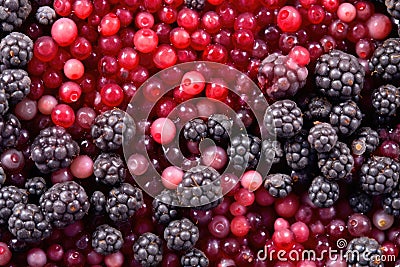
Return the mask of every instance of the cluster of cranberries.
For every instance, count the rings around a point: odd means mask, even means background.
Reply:
[[[22,30],[34,41],[33,56],[27,67],[31,82],[30,94],[13,111],[22,122],[23,128],[17,150],[1,156],[1,161],[18,170],[9,176],[7,183],[23,187],[35,166],[29,157],[29,140],[33,140],[40,130],[52,125],[64,127],[80,145],[81,153],[69,167],[45,176],[54,183],[76,179],[85,187],[93,187],[93,161],[100,152],[91,139],[90,129],[97,115],[114,108],[126,109],[131,99],[140,88],[145,98],[153,102],[159,98],[163,86],[162,81],[155,79],[141,87],[152,75],[175,64],[201,60],[221,63],[234,67],[256,80],[260,63],[270,53],[279,52],[292,58],[303,66],[312,64],[323,54],[337,48],[357,55],[361,64],[370,58],[377,44],[392,33],[392,24],[381,4],[367,1],[311,0],[207,0],[202,11],[186,7],[184,0],[34,0],[34,9],[45,5],[53,7],[58,17],[52,25],[41,25],[29,17]],[[185,209],[183,213],[199,227],[200,239],[196,246],[204,252],[212,266],[297,267],[347,267],[346,258],[327,259],[320,256],[330,249],[338,249],[337,240],[363,236],[374,237],[382,246],[383,254],[399,257],[400,239],[400,224],[375,204],[368,215],[353,212],[347,200],[352,192],[341,183],[341,199],[335,206],[328,208],[316,208],[308,198],[307,189],[298,184],[286,198],[273,198],[261,184],[266,175],[253,171],[247,171],[240,177],[225,174],[221,178],[222,190],[226,195],[218,206],[210,210]],[[152,220],[152,199],[145,195],[145,203],[133,219],[115,226],[123,233],[124,245],[119,252],[105,256],[96,253],[91,246],[91,236],[94,229],[106,221],[103,214],[76,222],[63,229],[55,229],[49,238],[38,244],[27,244],[16,240],[4,226],[0,226],[0,266],[66,267],[95,266],[119,267],[124,266],[139,266],[132,253],[132,246],[141,234],[151,232],[162,235],[162,227]],[[137,153],[126,161],[132,175],[142,175],[152,163],[163,177],[162,186],[173,190],[182,181],[183,171],[169,164],[164,156],[158,154],[160,144],[169,144],[177,133],[174,122],[166,117],[180,104],[198,95],[223,102],[236,111],[240,120],[247,128],[255,124],[255,117],[245,104],[225,87],[223,79],[209,83],[201,73],[205,70],[200,63],[198,69],[185,73],[173,72],[168,78],[183,83],[157,102],[148,121],[138,125],[146,130],[142,146],[151,154],[152,162]],[[399,159],[400,126],[392,131],[382,130],[379,137],[384,141],[376,152],[380,155]],[[207,117],[212,114],[213,107],[203,102],[196,105],[179,106],[181,117]],[[275,252],[269,259],[268,251],[297,251],[299,256],[304,249],[314,250],[318,259],[281,261]],[[228,162],[226,150],[202,154],[201,163],[221,170]],[[180,266],[180,255],[165,248],[161,266]],[[186,148],[192,154],[198,154],[198,146]],[[390,267],[400,266],[398,261],[384,263]],[[356,170],[359,166],[363,160],[361,156],[356,161]],[[127,182],[134,184],[133,176],[128,176]]]

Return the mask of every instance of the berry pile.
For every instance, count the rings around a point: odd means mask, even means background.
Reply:
[[[400,1],[283,0],[275,1],[255,0],[0,0],[0,266],[65,267],[101,266],[114,267],[158,266],[329,267],[357,266],[398,267],[400,244],[400,62]],[[307,258],[292,258],[306,250],[315,252]],[[328,251],[337,252],[332,259],[326,257]]]

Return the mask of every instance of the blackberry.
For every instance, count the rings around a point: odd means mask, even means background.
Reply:
[[[382,255],[382,250],[380,245],[375,239],[367,237],[358,237],[360,238],[355,238],[350,241],[347,247],[346,256],[345,258],[349,267],[360,267],[364,266],[371,267],[384,267],[384,263],[379,260]]]
[[[46,220],[44,215],[38,206],[34,204],[29,204],[19,203],[14,206],[12,213],[8,221],[8,228],[11,233],[20,241],[27,242],[38,242],[50,236],[52,231],[52,228],[49,222]]]
[[[91,134],[94,140],[96,146],[103,151],[111,151],[119,149],[124,143],[128,143],[135,134],[135,125],[132,119],[123,111],[119,109],[114,109],[106,111],[95,118],[94,122],[91,127]]]
[[[23,204],[27,204],[28,200],[28,196],[25,190],[22,190],[14,186],[6,186],[1,188],[0,189],[0,224],[5,224],[7,223],[9,218],[12,214],[12,210],[17,204],[21,203]]]
[[[100,191],[94,191],[90,199],[90,203],[92,210],[96,213],[101,213],[104,211],[106,202],[107,202],[106,196]]]
[[[271,140],[267,139],[262,142],[262,153],[267,161],[273,163],[271,164],[276,164],[280,162],[282,157],[284,156],[284,152],[282,148],[282,143],[277,140]]]
[[[47,189],[47,187],[45,179],[42,177],[35,177],[28,179],[25,184],[25,189],[26,189],[28,194],[31,195],[41,196]]]
[[[21,128],[21,124],[17,117],[12,114],[7,114],[4,118],[0,118],[0,129],[1,133],[0,140],[0,150],[5,150],[3,149],[11,148],[16,146],[19,138],[20,136]]]
[[[233,125],[233,120],[227,117],[226,115],[222,114],[214,114],[209,117],[207,123],[208,133],[208,137],[217,142],[223,143],[228,141]]]
[[[292,190],[293,181],[291,177],[291,176],[284,174],[271,174],[267,176],[265,181],[264,186],[273,197],[279,198],[283,198],[287,196]]]
[[[176,190],[179,203],[183,206],[206,210],[214,207],[219,204],[219,201],[222,197],[222,189],[220,181],[220,176],[218,172],[213,168],[199,165],[190,169],[185,173],[181,182],[178,186]]]
[[[3,186],[6,180],[6,175],[2,166],[0,164],[0,189],[2,186],[2,184]]]
[[[56,13],[54,9],[49,6],[40,6],[36,12],[35,16],[36,20],[39,24],[45,25],[49,25],[53,24],[53,23],[56,18]]]
[[[11,32],[19,28],[29,15],[32,9],[31,4],[29,0],[0,0],[0,32]]]
[[[162,242],[161,238],[154,234],[149,232],[148,232],[141,235],[134,244],[133,246],[134,258],[140,265],[144,267],[157,266],[161,263],[163,255],[163,249]]]
[[[286,159],[288,166],[294,170],[300,170],[305,168],[310,165],[315,157],[315,153],[312,149],[307,139],[308,134],[306,130],[301,130],[297,135],[290,139],[286,141],[284,148],[285,149]]]
[[[74,181],[68,181],[55,184],[44,193],[40,198],[39,202],[43,213],[48,221],[58,228],[62,228],[77,221],[82,219],[88,212],[90,205],[85,189]]]
[[[387,10],[387,12],[395,19],[400,19],[400,2],[397,0],[383,0],[381,1],[385,3]]]
[[[391,193],[384,195],[384,196],[382,200],[382,204],[384,211],[388,214],[392,215],[396,217],[400,217],[400,191],[398,188],[397,190],[393,190]]]
[[[343,101],[353,99],[358,100],[360,93],[363,88],[365,73],[364,69],[359,62],[357,58],[349,54],[339,50],[331,50],[328,54],[324,54],[317,60],[315,68],[315,79],[316,85],[320,93],[331,100],[338,101]]]
[[[289,138],[294,136],[302,129],[303,125],[303,119],[301,110],[298,108],[296,103],[291,100],[281,100],[274,103],[267,108],[264,118],[264,124],[268,132],[273,136],[277,135],[277,137],[282,138]]]
[[[309,120],[310,121],[328,121],[329,119],[329,115],[331,111],[332,107],[332,105],[327,98],[318,96],[312,98],[308,104],[307,109],[304,113],[305,118]]]
[[[31,157],[39,171],[43,173],[48,173],[53,172],[62,168],[66,168],[71,164],[73,159],[79,154],[80,150],[78,145],[73,139],[71,135],[62,127],[56,126],[46,128],[40,131],[39,135],[35,138],[31,146]]]
[[[369,62],[369,67],[372,72],[373,76],[381,78],[389,82],[398,81],[400,77],[400,63],[398,59],[400,56],[400,38],[388,38],[380,45],[376,48]]]
[[[331,180],[328,180],[322,176],[318,176],[313,179],[308,191],[310,199],[314,205],[321,208],[325,208],[332,207],[339,197],[339,187],[337,183]]]
[[[127,170],[125,164],[121,158],[118,154],[110,153],[101,153],[96,159],[93,166],[94,170],[93,174],[96,178],[96,181],[108,185],[113,185],[121,183],[125,180],[127,174]]]
[[[368,194],[375,195],[379,195],[389,193],[396,188],[399,180],[400,164],[388,157],[381,157],[373,156],[367,160],[367,162],[362,165],[360,171],[360,177],[361,189]]]
[[[355,135],[356,136],[354,140],[352,142],[353,154],[359,155],[364,153],[368,154],[372,153],[376,150],[378,146],[380,141],[379,138],[379,133],[369,127],[363,127],[358,130],[357,131]]]
[[[198,142],[202,140],[207,137],[207,133],[208,129],[207,130],[207,125],[202,119],[196,118],[187,122],[184,126],[183,130],[184,138],[187,140],[191,141]]]
[[[165,225],[174,220],[178,219],[179,215],[179,211],[176,206],[178,205],[178,199],[175,193],[169,190],[163,190],[160,194],[155,197],[152,203],[153,217],[157,223]]]
[[[120,231],[106,224],[98,226],[92,235],[92,239],[91,244],[94,250],[98,253],[102,255],[107,255],[112,254],[117,252],[123,247],[124,241],[122,234]]]
[[[392,85],[388,84],[387,85],[383,85],[373,91],[372,98],[372,105],[375,109],[375,112],[380,116],[388,117],[396,115],[397,110],[400,105],[400,89]]]
[[[261,153],[261,141],[258,137],[248,134],[241,134],[236,136],[231,139],[231,144],[227,151],[228,157],[229,155],[230,164],[233,164],[234,169],[238,171],[242,171],[242,170],[255,168],[258,165]]]
[[[370,195],[369,195],[362,191],[356,191],[356,192],[350,195],[349,198],[349,203],[351,207],[355,213],[367,213],[372,209],[373,205],[373,200]]]
[[[6,68],[24,68],[33,56],[33,41],[29,37],[22,33],[18,32],[12,32],[1,40],[0,45],[0,64],[4,64]]]
[[[127,220],[135,214],[135,212],[143,206],[143,195],[141,190],[127,183],[122,183],[119,187],[113,188],[109,193],[105,207],[107,213],[112,221],[119,222]]]
[[[28,74],[25,70],[19,69],[8,69],[3,71],[0,75],[0,88],[4,89],[9,104],[14,105],[16,104],[26,97],[30,92],[31,79],[29,78]]]
[[[330,116],[330,123],[337,132],[339,134],[344,136],[348,136],[355,132],[361,123],[362,117],[362,113],[361,111],[355,102],[350,100],[350,101],[343,102],[333,107]]]
[[[195,248],[189,251],[181,257],[181,265],[184,267],[205,267],[209,266],[209,261],[205,254],[201,251],[198,249]]]
[[[164,238],[167,243],[167,247],[172,250],[181,251],[187,251],[193,248],[199,238],[199,231],[198,227],[193,224],[189,219],[183,217],[183,219],[170,222],[164,231]]]
[[[330,180],[335,179],[333,180],[343,179],[347,177],[351,172],[354,165],[354,159],[352,155],[350,150],[346,144],[342,142],[337,142],[335,146],[327,153],[322,153],[318,155],[318,167],[320,168],[322,175],[326,178]]]
[[[336,132],[334,128],[328,123],[317,123],[315,126],[310,129],[308,137],[308,141],[313,148],[318,152],[321,153],[325,153],[330,151],[336,144],[338,140],[338,137]]]
[[[204,8],[205,4],[205,0],[185,0],[185,5],[189,8],[198,10],[202,10]]]
[[[7,95],[4,89],[5,88],[0,88],[0,115],[5,115],[6,113],[9,109],[9,103],[7,97]],[[1,70],[0,73],[1,75]]]
[[[276,52],[267,56],[260,64],[258,75],[258,80],[260,88],[271,98],[275,100],[287,98],[294,96],[300,88],[304,87],[308,75],[308,71],[306,67],[301,67],[294,62],[289,56]]]

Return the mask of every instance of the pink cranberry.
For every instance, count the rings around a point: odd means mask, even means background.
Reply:
[[[186,48],[190,45],[191,39],[190,34],[183,28],[179,28],[181,27],[177,28],[174,28],[170,33],[170,41],[172,45],[178,49],[181,49]]]
[[[281,8],[278,14],[277,19],[277,23],[280,29],[285,32],[294,32],[298,30],[300,28],[302,21],[299,11],[292,6],[286,6],[282,8]]]
[[[72,8],[74,12],[74,15],[83,20],[89,17],[93,10],[93,5],[91,1],[87,0],[77,0],[75,1],[74,2]]]
[[[183,175],[184,174],[182,170],[174,166],[169,166],[171,167],[168,167],[163,171],[161,176],[163,185],[168,189],[173,190],[175,190],[181,181],[182,181]]]
[[[34,248],[30,250],[29,249],[26,260],[29,266],[36,267],[42,267],[47,263],[47,259],[46,254],[42,249],[38,248]]]
[[[40,98],[38,102],[38,109],[42,114],[46,115],[50,115],[53,109],[58,103],[57,99],[54,97],[50,95],[45,95],[41,97]]]
[[[338,18],[342,21],[348,23],[352,21],[356,18],[356,10],[355,6],[349,3],[343,3],[338,7],[337,14]]]
[[[158,43],[158,37],[156,33],[153,30],[145,28],[146,29],[141,29],[135,33],[133,41],[136,49],[141,52],[144,53],[149,53],[151,52],[157,47]]]
[[[55,40],[58,45],[63,46],[67,46],[71,45],[78,35],[78,30],[76,25],[74,21],[68,18],[61,18],[54,22],[52,26],[51,31],[52,38]]]
[[[242,237],[247,235],[250,229],[250,225],[246,217],[244,216],[236,216],[232,219],[230,227],[232,234],[238,237]]]
[[[194,95],[198,94],[203,91],[203,90],[205,86],[205,79],[203,75],[200,72],[196,71],[191,71],[186,73],[185,73],[183,77],[182,78],[182,82],[181,87],[184,92],[190,95]]]
[[[61,126],[65,128],[72,126],[75,120],[75,115],[73,109],[68,105],[64,104],[60,104],[56,106],[55,106],[53,110],[52,111],[51,116],[53,123],[59,126]]]
[[[129,170],[133,175],[137,175],[138,176],[142,175],[147,171],[149,164],[148,159],[144,156],[140,154],[133,154],[128,158],[127,165]]]
[[[166,118],[159,118],[152,123],[150,131],[153,138],[157,143],[163,144],[167,144],[171,142],[175,138],[176,132],[176,128],[174,124],[170,119]]]
[[[104,36],[111,36],[115,34],[119,31],[120,27],[120,22],[118,16],[114,13],[108,13],[102,18],[100,23],[99,30],[100,34]]]
[[[375,14],[374,14],[368,19],[366,23],[369,33],[370,37],[374,39],[380,40],[384,39],[388,36],[392,29],[392,24],[389,18],[383,14],[377,13]]]
[[[305,48],[301,46],[296,46],[292,48],[292,49],[289,53],[289,57],[293,59],[300,67],[305,67],[310,61],[310,55],[309,51]]]
[[[64,73],[66,77],[72,80],[76,80],[82,77],[84,73],[84,66],[81,61],[80,61],[76,59],[70,59],[65,63],[64,68]]]
[[[118,57],[118,64],[122,67],[128,70],[132,70],[138,66],[139,62],[139,56],[137,52],[132,48],[128,47],[125,47],[119,52]]]
[[[59,90],[59,95],[61,100],[66,103],[70,103],[75,102],[80,98],[82,91],[80,87],[77,83],[73,82],[66,82],[62,84]]]
[[[135,20],[135,25],[139,28],[152,28],[154,24],[154,18],[152,14],[147,12],[140,12],[136,15]]]
[[[279,218],[275,220],[274,225],[274,231],[279,231],[285,229],[289,229],[290,227],[290,225],[288,221],[282,218]]]
[[[54,39],[49,36],[42,36],[37,39],[34,44],[34,54],[36,58],[44,62],[48,62],[55,58],[57,54],[58,50],[58,46]]]
[[[0,266],[4,266],[8,264],[12,257],[12,253],[6,244],[2,242],[0,242]]]
[[[81,155],[76,158],[73,161],[70,167],[72,175],[80,179],[84,179],[90,177],[93,173],[93,160],[89,157],[85,155]]]
[[[246,172],[245,172],[241,178],[241,185],[245,188],[252,192],[257,190],[262,184],[263,180],[261,175],[260,173],[256,171],[251,170]]]
[[[153,62],[155,66],[161,69],[164,69],[172,66],[176,63],[177,59],[177,55],[175,50],[174,50],[172,46],[164,44],[157,48],[153,55]]]
[[[179,26],[184,28],[189,31],[193,31],[198,28],[199,22],[199,16],[197,12],[188,8],[184,8],[180,10],[178,14],[177,22]]]
[[[111,83],[104,85],[101,89],[100,93],[101,95],[101,99],[104,104],[110,107],[115,107],[121,104],[124,98],[124,94],[122,89],[118,84],[112,83]]]

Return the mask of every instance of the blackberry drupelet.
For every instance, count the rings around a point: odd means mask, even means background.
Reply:
[[[304,113],[304,117],[308,120],[313,122],[316,121],[329,121],[329,115],[331,111],[332,107],[332,105],[327,98],[318,96],[311,98],[310,102],[308,104],[307,109]]]
[[[382,203],[383,208],[386,213],[392,215],[396,217],[400,217],[400,190],[397,188],[398,189],[394,190],[390,193],[383,196]]]
[[[176,192],[180,206],[191,207],[198,209],[207,210],[212,208],[218,205],[220,200],[222,197],[222,189],[220,181],[220,176],[218,172],[211,167],[203,166],[199,165],[190,169],[185,173],[181,182],[177,187]]]
[[[231,133],[232,128],[233,124],[233,120],[227,117],[226,115],[222,114],[214,114],[209,117],[207,123],[208,133],[208,137],[215,141],[215,142],[224,143],[228,142],[230,133]]]
[[[0,88],[3,88],[5,90],[6,96],[10,105],[15,105],[27,96],[30,92],[31,79],[30,79],[28,74],[25,70],[19,69],[5,69],[0,75]]]
[[[90,204],[92,209],[95,213],[102,213],[105,209],[105,205],[107,201],[106,196],[100,191],[94,191],[91,196],[90,200]]]
[[[205,267],[209,266],[209,261],[205,254],[201,251],[198,249],[195,248],[189,251],[181,257],[181,263],[182,267]]]
[[[0,32],[11,32],[19,28],[22,24],[27,18],[32,10],[31,4],[29,0],[0,0]]]
[[[276,52],[269,55],[261,62],[258,73],[258,80],[260,88],[271,98],[275,100],[287,98],[294,96],[300,88],[304,87],[308,75],[308,71],[306,67],[301,67],[290,57]]]
[[[379,133],[369,127],[363,127],[359,129],[358,129],[355,135],[356,136],[354,140],[353,141],[353,145],[352,145],[354,154],[358,155],[360,154],[358,150],[362,149],[360,152],[364,150],[361,154],[364,154],[364,153],[368,154],[372,153],[376,150],[378,146],[380,141],[379,138]],[[358,149],[357,144],[362,146],[362,148]]]
[[[330,180],[335,179],[333,180],[343,179],[347,177],[351,172],[354,165],[354,159],[351,153],[351,151],[345,143],[338,141],[334,147],[330,151],[326,153],[322,153],[318,155],[318,167],[320,168],[322,175],[326,178]]]
[[[166,225],[170,222],[177,219],[180,215],[178,208],[176,207],[178,204],[178,199],[176,195],[173,191],[167,190],[163,190],[160,194],[155,197],[152,203],[153,217],[157,223],[161,224]]]
[[[261,141],[258,137],[248,134],[241,134],[237,136],[234,136],[231,140],[231,144],[227,151],[227,155],[229,156],[230,164],[233,164],[234,169],[238,171],[255,168],[258,165],[261,153]]]
[[[187,251],[193,248],[199,238],[199,231],[198,227],[193,224],[189,219],[183,217],[183,219],[170,222],[164,231],[164,238],[167,243],[167,247],[172,250],[181,251]]]
[[[383,85],[373,91],[372,98],[372,104],[374,108],[376,113],[380,116],[387,117],[396,115],[397,110],[400,106],[400,89],[392,85],[388,84],[387,85]]]
[[[279,174],[271,174],[267,176],[265,182],[264,181],[264,186],[273,197],[280,198],[286,197],[292,190],[293,181],[290,175],[282,174],[277,173]]]
[[[365,266],[370,267],[384,267],[384,263],[378,260],[382,257],[382,250],[380,245],[375,239],[367,237],[358,237],[360,238],[355,238],[351,240],[347,246],[346,259],[348,267],[361,267]]]
[[[25,189],[26,189],[28,194],[31,195],[41,196],[47,189],[47,187],[45,179],[42,177],[34,177],[28,179],[25,184]]]
[[[119,109],[115,109],[106,111],[95,118],[94,122],[91,127],[91,134],[94,140],[96,146],[103,151],[113,151],[118,149],[122,147],[123,142],[128,143],[134,135],[136,129],[133,120],[123,111]]]
[[[313,204],[318,207],[323,208],[327,208],[333,206],[336,201],[338,200],[339,196],[339,187],[337,183],[333,181],[327,179],[321,176],[318,176],[313,179],[308,191],[309,197]]]
[[[138,188],[131,185],[127,183],[123,183],[118,187],[114,188],[109,192],[105,208],[111,220],[117,222],[126,221],[135,214],[135,212],[143,206],[143,196],[142,191]]]
[[[89,200],[84,188],[75,182],[73,181],[68,181],[55,184],[44,193],[40,198],[39,203],[43,213],[48,221],[58,228],[62,228],[77,221],[82,219],[87,214],[90,207]]]
[[[12,211],[13,207],[20,203],[25,204],[29,203],[28,202],[28,196],[25,190],[20,189],[14,186],[5,186],[1,188],[0,189],[0,224],[5,224],[7,223],[9,218],[12,214]]]
[[[3,186],[6,180],[6,175],[2,166],[0,164],[0,189],[2,186],[2,184]]]
[[[208,129],[207,130],[207,125],[203,120],[199,118],[195,118],[187,122],[184,126],[183,130],[183,134],[185,139],[191,141],[198,142],[202,140],[207,137],[207,133]]]
[[[284,151],[283,151],[281,142],[277,140],[271,140],[267,139],[262,142],[262,146],[261,150],[262,154],[268,162],[271,162],[272,164],[276,164],[280,162],[284,155]]]
[[[348,136],[355,132],[360,125],[363,116],[361,111],[355,102],[350,100],[350,101],[343,102],[333,107],[330,116],[330,123],[339,135]]]
[[[44,129],[40,131],[39,135],[35,138],[31,146],[31,157],[39,171],[43,173],[49,173],[67,167],[71,164],[73,159],[79,154],[80,150],[78,145],[73,139],[71,135],[62,127],[56,126],[52,126]]]
[[[359,62],[357,58],[349,54],[339,50],[331,50],[328,54],[324,54],[317,60],[315,68],[315,81],[318,89],[322,95],[334,101],[341,101],[353,99],[358,100],[360,93],[363,88],[365,73],[364,69]]]
[[[400,38],[388,38],[380,45],[376,48],[369,62],[369,67],[372,72],[373,76],[381,78],[389,82],[398,81],[400,77],[400,63],[398,59],[400,56]]]
[[[379,195],[392,192],[396,187],[399,180],[400,164],[388,157],[383,157],[373,156],[367,160],[367,162],[362,165],[360,171],[360,179],[361,189],[368,194],[375,195]]]
[[[7,114],[4,118],[0,117],[0,150],[5,150],[3,149],[11,148],[16,146],[20,135],[21,128],[21,124],[17,117],[10,113],[11,114]]]
[[[0,45],[0,64],[4,64],[6,68],[24,68],[33,56],[33,41],[29,37],[22,33],[18,32],[12,32],[1,40]]]
[[[120,231],[106,224],[104,224],[97,227],[96,228],[92,235],[92,239],[91,243],[93,250],[102,255],[107,255],[112,254],[117,252],[123,247],[124,241],[122,234]]]
[[[5,88],[0,88],[0,115],[5,115],[9,109],[9,103],[7,97],[7,95],[4,89]],[[0,69],[0,73],[1,75],[1,71]]]
[[[141,235],[134,244],[133,246],[134,258],[141,266],[146,267],[157,266],[161,263],[163,255],[163,250],[162,241],[160,237],[152,233],[148,232]]]
[[[270,135],[275,136],[275,135],[280,138],[289,138],[294,136],[302,129],[303,125],[303,119],[301,110],[298,108],[296,103],[291,100],[283,100],[277,101],[268,107],[265,114],[264,119],[264,124],[267,130]]]
[[[93,166],[94,170],[93,174],[96,178],[96,181],[108,185],[114,185],[122,183],[125,179],[127,174],[127,170],[125,164],[121,158],[118,154],[110,153],[101,153],[96,159]]]
[[[46,25],[52,25],[54,21],[56,18],[56,13],[54,9],[49,6],[40,6],[36,12],[35,16],[36,20],[39,24]]]
[[[311,147],[309,142],[307,139],[308,134],[306,130],[301,130],[297,135],[287,140],[284,147],[285,150],[286,160],[289,167],[294,170],[300,170],[305,168],[309,166],[312,162],[312,161],[316,159],[315,151]]]
[[[317,123],[315,126],[310,129],[308,137],[308,141],[312,148],[313,147],[317,152],[321,153],[325,153],[330,151],[336,144],[338,140],[338,137],[336,132],[334,128],[328,123]]]
[[[362,191],[356,191],[356,192],[350,195],[349,198],[349,203],[351,207],[355,213],[367,213],[372,209],[373,205],[373,200],[371,196]]]
[[[11,233],[20,241],[27,242],[38,242],[50,236],[52,231],[52,228],[49,222],[46,220],[44,215],[38,206],[34,204],[27,204],[19,203],[14,206],[12,214],[8,221],[8,228]]]
[[[204,8],[205,4],[205,0],[185,0],[185,5],[189,8],[198,10],[202,10]]]

